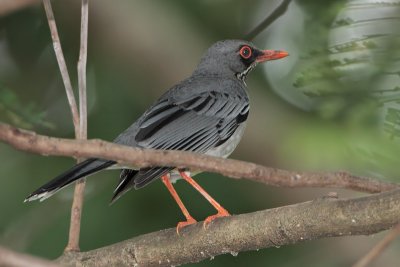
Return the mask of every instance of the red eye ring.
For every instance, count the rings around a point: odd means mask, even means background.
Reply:
[[[246,45],[242,47],[241,48],[239,52],[240,56],[245,59],[249,59],[252,55],[252,49],[248,46]]]

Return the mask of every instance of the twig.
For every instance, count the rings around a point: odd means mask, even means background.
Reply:
[[[73,122],[75,130],[75,135],[78,136],[79,134],[79,126],[80,124],[79,119],[79,115],[77,106],[73,91],[71,82],[66,64],[63,53],[54,16],[52,9],[50,0],[43,0],[43,3],[45,10],[49,26],[53,43],[55,53],[60,70],[65,88],[70,108],[72,115]]]
[[[292,0],[283,0],[279,6],[267,17],[258,25],[252,30],[246,34],[244,38],[247,40],[251,40],[255,38],[258,34],[270,25],[278,18],[285,13],[291,1]]]
[[[147,150],[125,146],[99,140],[80,140],[62,139],[39,135],[33,132],[22,130],[0,122],[0,139],[23,151],[28,151],[45,155],[54,155],[86,158],[95,157],[114,160],[125,166],[134,166],[138,167],[155,166],[176,166],[181,168],[188,167],[192,170],[199,170],[219,173],[234,178],[244,178],[274,186],[295,187],[322,187],[345,188],[363,192],[375,193],[389,190],[399,188],[399,184],[392,183],[353,175],[346,172],[298,172],[265,167],[251,163],[236,160],[219,158],[181,151],[165,151]]]
[[[79,93],[80,115],[80,139],[87,139],[87,114],[86,77],[87,55],[88,28],[88,11],[89,0],[82,0],[81,15],[81,20],[80,43],[80,49],[79,60],[77,66],[78,73]]]
[[[79,60],[77,66],[78,76],[79,92],[80,122],[78,139],[87,139],[87,103],[86,76],[87,54],[88,26],[88,0],[82,0],[81,15],[81,36]],[[85,179],[81,179],[76,183],[71,211],[70,227],[69,234],[69,241],[64,251],[80,251],[79,246],[80,228],[82,211],[84,199]]]
[[[397,190],[359,198],[343,200],[324,198],[298,204],[218,219],[204,230],[201,222],[181,230],[180,235],[176,234],[175,228],[151,233],[105,247],[86,252],[63,255],[58,261],[64,264],[74,266],[97,266],[174,266],[209,259],[217,255],[229,253],[236,256],[239,252],[298,243],[305,241],[338,236],[366,235],[376,233],[389,228],[398,223],[400,216],[400,189]]]
[[[88,0],[82,0],[81,29],[81,42],[79,59],[78,64],[79,101],[80,108],[80,112],[79,114],[65,60],[62,51],[54,16],[52,9],[50,0],[43,0],[44,5],[49,24],[55,52],[65,87],[72,115],[76,138],[81,139],[87,139],[87,115],[86,92],[86,74],[87,52],[88,17]],[[83,202],[84,189],[85,185],[84,178],[76,184],[73,201],[71,209],[71,218],[69,234],[69,240],[65,250],[68,251],[79,251],[79,245],[80,225]]]
[[[34,267],[60,267],[60,265],[56,263],[43,259],[38,258],[33,256],[20,253],[16,252],[0,246],[0,266],[17,267],[27,267],[25,266]]]
[[[400,235],[400,223],[392,229],[385,237],[384,239],[383,239],[378,243],[363,257],[352,266],[354,267],[365,267],[367,266],[380,255],[382,254],[382,253],[387,247],[392,242]]]

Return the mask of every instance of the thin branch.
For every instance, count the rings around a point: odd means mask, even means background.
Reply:
[[[252,30],[246,34],[244,38],[247,40],[251,40],[255,38],[256,36],[270,25],[277,19],[285,13],[291,1],[292,0],[283,0],[279,6],[267,17],[258,25]]]
[[[81,13],[81,28],[80,52],[77,66],[78,76],[79,91],[80,123],[78,139],[87,139],[87,101],[86,78],[87,52],[88,28],[88,0],[82,0]],[[85,179],[81,179],[76,183],[71,211],[70,226],[68,244],[64,251],[79,251],[80,225],[84,199]]]
[[[0,266],[17,267],[24,267],[28,266],[33,267],[60,267],[60,265],[56,263],[43,259],[38,258],[33,256],[20,253],[10,250],[4,247],[0,246]]]
[[[88,35],[88,15],[89,10],[88,6],[89,4],[89,0],[82,0],[81,13],[81,19],[80,42],[80,51],[79,58],[77,66],[78,75],[79,91],[80,117],[80,139],[87,139],[87,100],[86,91],[87,93],[86,84],[87,49]]]
[[[45,155],[52,155],[76,157],[84,158],[95,157],[114,160],[125,166],[147,167],[148,166],[176,166],[180,168],[188,167],[192,170],[199,170],[219,173],[234,178],[244,178],[274,186],[295,187],[322,187],[345,188],[363,192],[375,193],[389,190],[399,188],[399,184],[392,183],[353,175],[346,172],[298,172],[265,167],[257,164],[245,162],[237,160],[218,158],[210,156],[181,151],[161,151],[142,149],[119,145],[112,143],[99,140],[76,140],[55,138],[36,134],[36,133],[16,128],[4,123],[0,123],[0,140],[8,143],[18,149]]]
[[[385,237],[384,239],[383,239],[378,243],[363,257],[352,266],[354,267],[366,267],[380,255],[381,255],[384,250],[400,235],[400,224],[399,224],[391,230]]]
[[[43,0],[43,3],[45,10],[49,26],[53,43],[55,53],[60,70],[65,88],[70,108],[72,114],[73,122],[75,130],[75,135],[78,136],[79,134],[79,115],[77,106],[73,91],[71,82],[66,64],[63,53],[54,16],[52,9],[50,0]]]
[[[230,253],[236,257],[238,252],[292,244],[329,237],[373,234],[389,228],[398,223],[400,216],[400,189],[392,191],[360,198],[341,200],[329,198],[324,198],[298,204],[218,219],[211,224],[206,230],[201,222],[185,228],[177,236],[175,228],[151,233],[105,247],[86,252],[63,255],[58,261],[63,264],[75,266],[103,266],[175,266],[210,259],[217,255]]]

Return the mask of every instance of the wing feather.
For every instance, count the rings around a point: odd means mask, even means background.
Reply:
[[[219,92],[204,92],[193,96],[188,99],[179,100],[171,99],[165,100],[161,103],[154,106],[154,111],[150,110],[139,126],[139,130],[136,136],[137,144],[141,147],[159,149],[163,149],[184,150],[198,152],[203,152],[211,148],[222,140],[227,140],[233,133],[242,121],[237,118],[248,113],[248,99],[238,95],[233,95],[223,94]]]
[[[243,122],[247,116],[248,110],[248,101],[247,97],[239,94],[234,95],[213,91],[204,91],[189,97],[178,99],[173,97],[165,98],[150,109],[144,115],[139,121],[135,138],[136,145],[140,147],[147,148],[170,150],[180,150],[204,153],[208,150],[224,143],[235,131],[241,122]],[[114,198],[115,199],[132,187],[139,188],[144,186],[172,170],[174,167],[154,167],[139,170],[131,180],[129,175],[121,181]]]

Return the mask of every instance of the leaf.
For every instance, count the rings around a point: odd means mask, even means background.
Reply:
[[[10,89],[1,84],[0,85],[0,115],[0,119],[7,120],[11,121],[14,125],[25,128],[30,129],[35,128],[33,127],[38,126],[50,129],[54,129],[56,127],[52,123],[46,120],[46,112],[40,111],[37,107],[35,103],[31,102],[26,104],[20,102],[17,95]],[[2,114],[4,117],[3,119]]]

